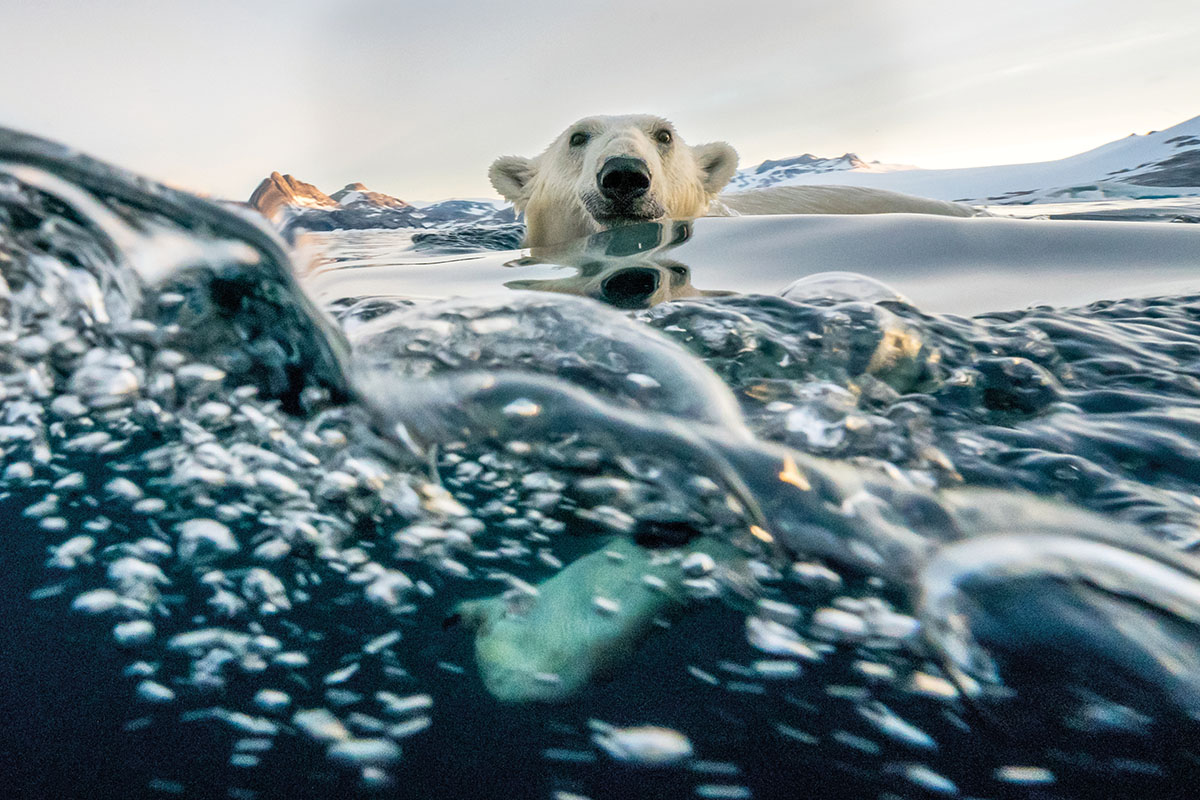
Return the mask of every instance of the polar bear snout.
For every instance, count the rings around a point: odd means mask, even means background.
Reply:
[[[580,199],[583,205],[595,220],[603,226],[661,218],[666,212],[653,191],[653,177],[650,164],[647,159],[634,155],[611,155],[604,159],[596,174],[594,183],[585,180],[581,188]]]
[[[626,156],[615,156],[607,159],[596,176],[598,188],[602,195],[611,202],[624,205],[646,194],[651,184],[651,173],[644,159]]]

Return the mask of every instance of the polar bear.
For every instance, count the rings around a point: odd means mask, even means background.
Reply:
[[[967,217],[978,213],[968,206],[875,189],[845,186],[787,186],[720,195],[736,171],[738,158],[734,148],[723,142],[687,146],[669,121],[655,115],[589,116],[571,125],[536,158],[504,156],[492,163],[488,176],[498,192],[525,216],[527,228],[526,246],[534,247],[559,244],[622,224],[655,220],[750,214],[851,214],[902,212]]]

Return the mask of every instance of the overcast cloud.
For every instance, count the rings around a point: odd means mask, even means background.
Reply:
[[[354,0],[303,0],[205,3],[0,0],[6,32],[0,54],[0,123],[57,139],[166,181],[241,199],[271,170],[290,172],[330,192],[353,180],[407,199],[492,195],[485,173],[492,158],[505,153],[534,154],[575,118],[594,113],[656,112],[672,118],[690,143],[724,138],[740,150],[743,165],[806,152],[834,156],[852,150],[865,158],[935,167],[981,165],[1062,157],[1134,131],[1162,128],[1199,114],[1200,2],[1191,0],[1017,0],[889,0],[684,2],[677,0],[606,0],[602,3]]]

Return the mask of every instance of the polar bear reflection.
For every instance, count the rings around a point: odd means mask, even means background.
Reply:
[[[519,279],[506,282],[505,286],[510,289],[547,291],[590,297],[624,309],[646,308],[663,302],[685,298],[733,295],[730,291],[698,289],[691,284],[691,269],[667,255],[692,236],[692,223],[688,221],[671,221],[666,223],[650,222],[613,228],[563,246],[534,248],[530,256],[508,262],[505,267],[522,267],[546,264],[574,270],[574,274],[552,279]]]

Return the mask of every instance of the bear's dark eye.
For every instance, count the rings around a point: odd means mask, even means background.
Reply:
[[[590,138],[586,132],[576,132],[570,137],[569,142],[570,146],[575,147],[584,145]]]
[[[661,144],[666,145],[671,144],[672,138],[671,131],[664,129],[655,132],[655,140]]]

